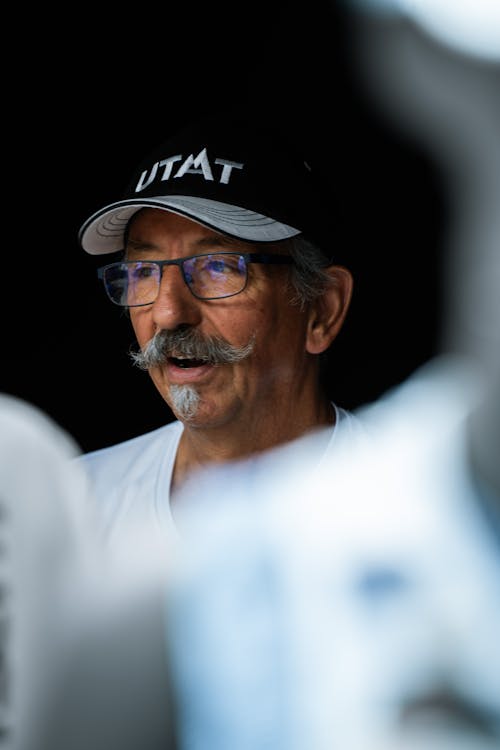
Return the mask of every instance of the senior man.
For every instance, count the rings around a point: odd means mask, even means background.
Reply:
[[[206,465],[242,459],[323,429],[325,455],[333,448],[339,432],[364,433],[355,418],[328,398],[320,377],[320,356],[328,349],[342,328],[351,300],[353,281],[351,272],[337,261],[336,220],[329,193],[321,187],[308,163],[278,130],[245,122],[241,117],[206,117],[183,128],[138,165],[124,197],[99,209],[81,225],[79,237],[83,250],[94,255],[122,252],[120,258],[98,269],[110,302],[127,309],[140,350],[132,355],[137,365],[145,370],[177,419],[151,432],[87,454],[82,458],[92,479],[104,527],[109,534],[146,518],[172,525],[173,498],[186,479]]]

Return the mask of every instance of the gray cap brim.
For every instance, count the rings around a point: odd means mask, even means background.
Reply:
[[[131,217],[139,210],[146,207],[167,210],[187,217],[214,230],[242,240],[257,242],[275,242],[292,237],[300,233],[298,229],[247,209],[204,198],[174,195],[153,197],[141,200],[125,200],[108,205],[90,217],[81,227],[79,237],[83,249],[89,254],[98,255],[116,252],[124,249],[124,232]]]

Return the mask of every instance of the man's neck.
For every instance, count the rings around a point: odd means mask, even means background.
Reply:
[[[296,439],[321,428],[335,425],[335,413],[331,403],[323,399],[315,407],[307,412],[291,409],[289,414],[281,414],[279,420],[268,419],[268,424],[247,422],[243,427],[235,424],[206,428],[195,427],[185,424],[182,436],[180,441],[173,473],[171,490],[176,491],[194,473],[210,465],[245,459]]]

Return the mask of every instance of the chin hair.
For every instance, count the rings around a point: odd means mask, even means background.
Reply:
[[[197,391],[193,386],[187,385],[182,386],[176,385],[172,385],[169,390],[172,409],[181,421],[189,419],[195,416],[200,402],[200,397]]]

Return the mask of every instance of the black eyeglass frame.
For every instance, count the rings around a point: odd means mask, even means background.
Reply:
[[[183,258],[164,260],[153,260],[147,259],[132,261],[123,260],[102,266],[97,269],[97,276],[103,283],[107,295],[112,303],[120,307],[136,307],[145,306],[153,304],[156,299],[150,302],[131,305],[123,305],[112,299],[108,292],[104,277],[106,270],[113,267],[126,265],[132,265],[138,263],[149,263],[154,264],[160,268],[160,282],[163,274],[163,268],[167,266],[177,266],[181,269],[182,277],[191,294],[197,299],[204,301],[220,299],[225,299],[239,294],[245,290],[248,282],[248,263],[256,263],[278,265],[290,265],[294,263],[293,256],[286,254],[282,255],[278,254],[260,253],[242,253],[235,251],[214,251],[214,252],[191,255]],[[245,283],[241,290],[225,295],[213,297],[201,297],[194,292],[187,279],[184,267],[185,262],[196,258],[213,256],[228,255],[240,257],[245,261],[246,273]]]

